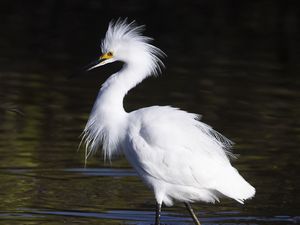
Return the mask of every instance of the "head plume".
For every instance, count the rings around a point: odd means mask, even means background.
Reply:
[[[135,60],[144,59],[144,62],[148,62],[148,65],[150,70],[149,72],[155,75],[161,72],[161,67],[165,67],[161,59],[161,58],[166,56],[165,53],[158,48],[148,43],[153,40],[152,38],[142,35],[142,33],[145,27],[144,25],[138,26],[135,21],[129,22],[125,19],[118,19],[118,20],[110,22],[105,37],[102,41],[101,46],[102,53],[104,53],[112,51],[112,52],[116,51],[116,55],[120,57],[118,60],[126,62],[130,61],[130,59]],[[136,54],[131,54],[134,52]]]

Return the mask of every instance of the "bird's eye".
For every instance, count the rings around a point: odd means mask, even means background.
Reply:
[[[111,56],[109,57],[113,56],[113,53],[112,52],[108,52],[107,55],[107,56]]]

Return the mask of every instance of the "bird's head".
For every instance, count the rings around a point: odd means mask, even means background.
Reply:
[[[105,37],[102,41],[101,46],[102,53],[100,57],[95,61],[91,64],[88,70],[91,70],[97,67],[110,63],[117,61],[121,61],[127,64],[133,63],[136,65],[140,65],[148,68],[151,73],[157,74],[163,64],[160,58],[166,55],[160,50],[160,49],[148,43],[153,39],[140,34],[144,30],[144,26],[137,26],[134,21],[129,24],[126,19],[121,21],[120,19],[115,22],[110,22]]]

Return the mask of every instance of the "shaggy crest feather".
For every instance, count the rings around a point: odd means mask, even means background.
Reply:
[[[102,52],[105,52],[110,51],[111,46],[118,42],[126,40],[127,41],[131,41],[142,42],[146,43],[153,39],[142,35],[142,31],[143,31],[145,27],[144,25],[140,25],[140,26],[136,25],[135,21],[128,23],[126,18],[125,20],[118,19],[117,21],[111,21],[109,24],[105,37],[102,42],[101,45]]]
[[[138,26],[135,21],[128,23],[126,19],[122,20],[121,18],[116,21],[110,21],[105,37],[102,41],[101,45],[101,49],[103,53],[111,51],[115,46],[122,45],[131,45],[136,48],[140,48],[141,52],[143,52],[148,60],[150,69],[147,75],[151,75],[158,76],[161,72],[161,68],[165,66],[160,58],[166,57],[166,54],[158,48],[148,43],[153,40],[153,38],[142,35],[142,33],[144,30],[145,26],[143,25]]]

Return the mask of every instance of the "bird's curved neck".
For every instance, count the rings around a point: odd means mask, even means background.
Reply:
[[[120,150],[119,141],[124,137],[123,135],[126,129],[127,123],[127,113],[123,107],[123,100],[128,91],[142,81],[147,75],[146,71],[138,68],[144,68],[142,67],[125,65],[121,71],[109,77],[102,86],[100,90],[88,121],[84,130],[84,138],[89,145],[89,149],[86,157],[97,148],[97,143],[102,142],[105,157],[110,158],[113,153]]]
[[[111,114],[115,112],[122,113],[126,113],[123,106],[123,100],[128,91],[133,88],[143,80],[147,75],[147,71],[141,65],[129,64],[125,64],[122,69],[118,72],[112,75],[105,81],[100,90],[96,103],[98,110],[107,112]]]

